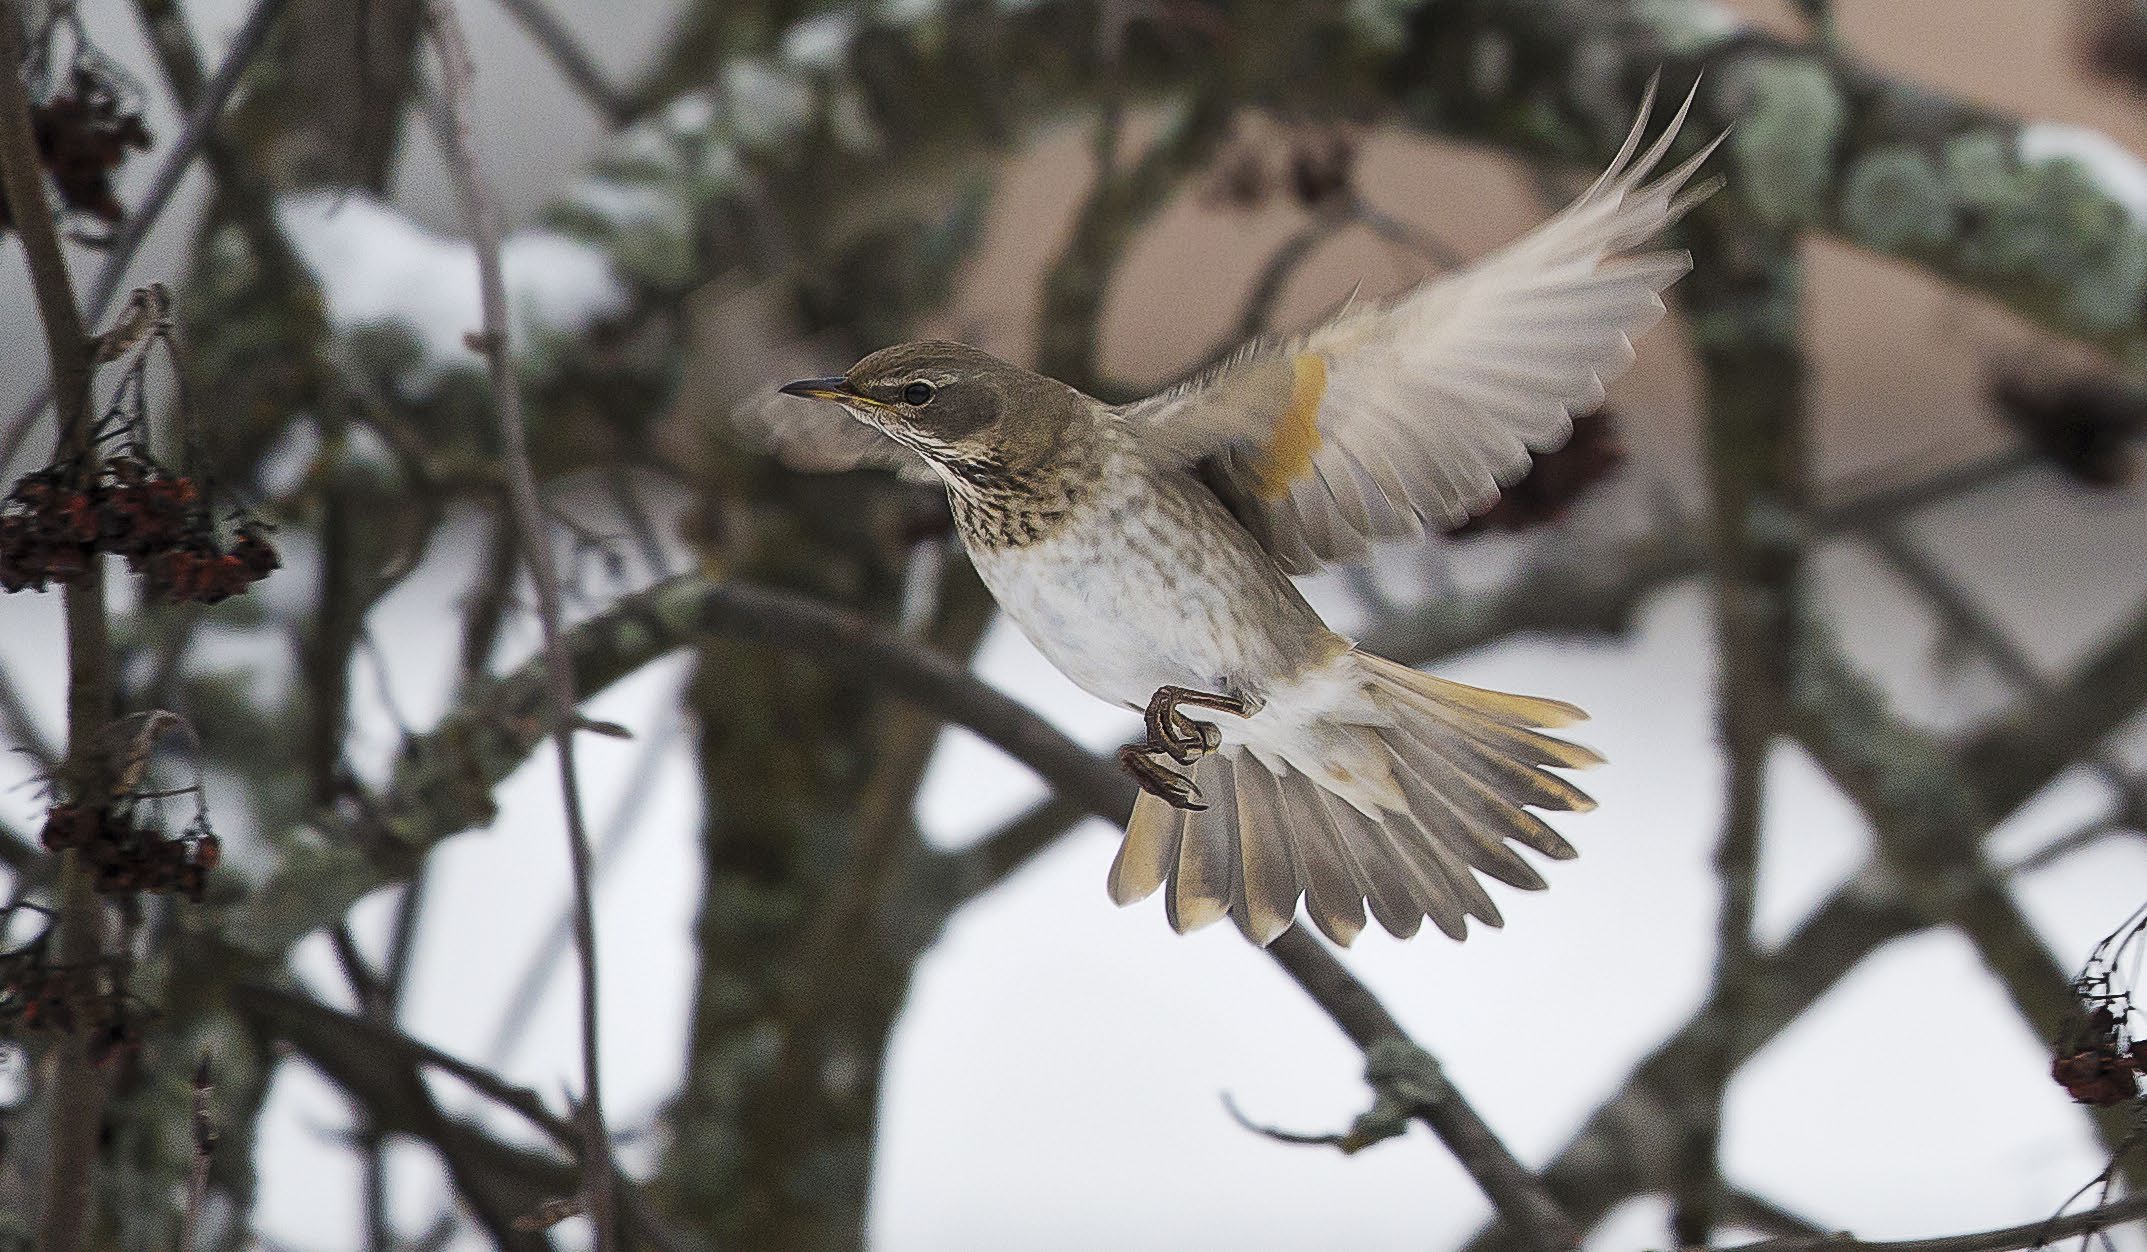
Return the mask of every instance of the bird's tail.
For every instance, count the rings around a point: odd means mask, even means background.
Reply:
[[[1372,917],[1396,937],[1412,937],[1426,916],[1449,937],[1463,939],[1469,915],[1498,927],[1502,916],[1474,875],[1482,873],[1522,889],[1541,889],[1546,883],[1509,841],[1562,861],[1576,850],[1527,808],[1585,812],[1594,801],[1550,769],[1579,769],[1602,763],[1596,752],[1539,732],[1585,719],[1569,704],[1476,688],[1422,673],[1359,650],[1342,655],[1343,698],[1288,738],[1290,749],[1234,744],[1195,763],[1193,778],[1209,809],[1181,811],[1143,792],[1108,880],[1111,896],[1123,906],[1165,887],[1168,920],[1181,934],[1229,915],[1252,942],[1265,945],[1291,925],[1300,893],[1322,933],[1346,946]]]

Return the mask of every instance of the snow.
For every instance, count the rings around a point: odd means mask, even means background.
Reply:
[[[781,51],[786,60],[801,68],[831,72],[840,68],[858,29],[857,17],[850,12],[830,11],[801,21],[791,27],[782,40]]]
[[[311,194],[290,198],[279,205],[279,215],[300,254],[320,282],[333,324],[345,331],[391,323],[406,329],[425,353],[425,379],[457,366],[477,364],[464,339],[482,326],[475,252],[467,241],[433,233],[393,207],[362,197]],[[517,231],[502,242],[502,261],[513,319],[512,340],[521,350],[538,340],[577,333],[625,307],[627,296],[603,251],[555,231]]]
[[[2022,163],[2030,165],[2067,158],[2082,167],[2110,198],[2124,207],[2137,225],[2147,228],[2147,162],[2098,130],[2068,123],[2037,121],[2022,126],[2017,144]]]

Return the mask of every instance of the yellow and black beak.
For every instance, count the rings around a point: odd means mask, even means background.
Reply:
[[[843,377],[828,377],[800,380],[782,385],[779,390],[784,394],[819,400],[850,404],[863,404],[870,403],[869,399],[852,389]]]

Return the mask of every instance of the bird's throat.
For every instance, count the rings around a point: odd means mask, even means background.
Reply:
[[[1095,463],[1084,458],[1071,464],[1049,464],[1028,469],[1012,469],[988,455],[940,459],[954,519],[967,544],[996,550],[1026,547],[1049,538],[1064,528],[1099,485]]]

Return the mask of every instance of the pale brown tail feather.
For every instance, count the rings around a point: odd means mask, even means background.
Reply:
[[[1543,889],[1544,879],[1508,842],[1560,861],[1576,855],[1574,848],[1525,807],[1585,812],[1594,801],[1550,769],[1582,769],[1602,761],[1589,749],[1540,733],[1540,728],[1568,725],[1586,716],[1569,704],[1469,687],[1360,652],[1349,654],[1366,678],[1368,720],[1347,732],[1375,737],[1407,806],[1375,819],[1282,760],[1266,761],[1246,750],[1202,759],[1191,774],[1210,809],[1184,812],[1149,794],[1140,795],[1109,879],[1110,895],[1124,906],[1167,886],[1165,911],[1181,934],[1229,915],[1252,942],[1264,945],[1289,928],[1301,893],[1312,920],[1331,940],[1347,946],[1371,917],[1396,937],[1411,938],[1427,917],[1450,938],[1465,938],[1469,916],[1496,928],[1503,920],[1476,873],[1528,890]]]

